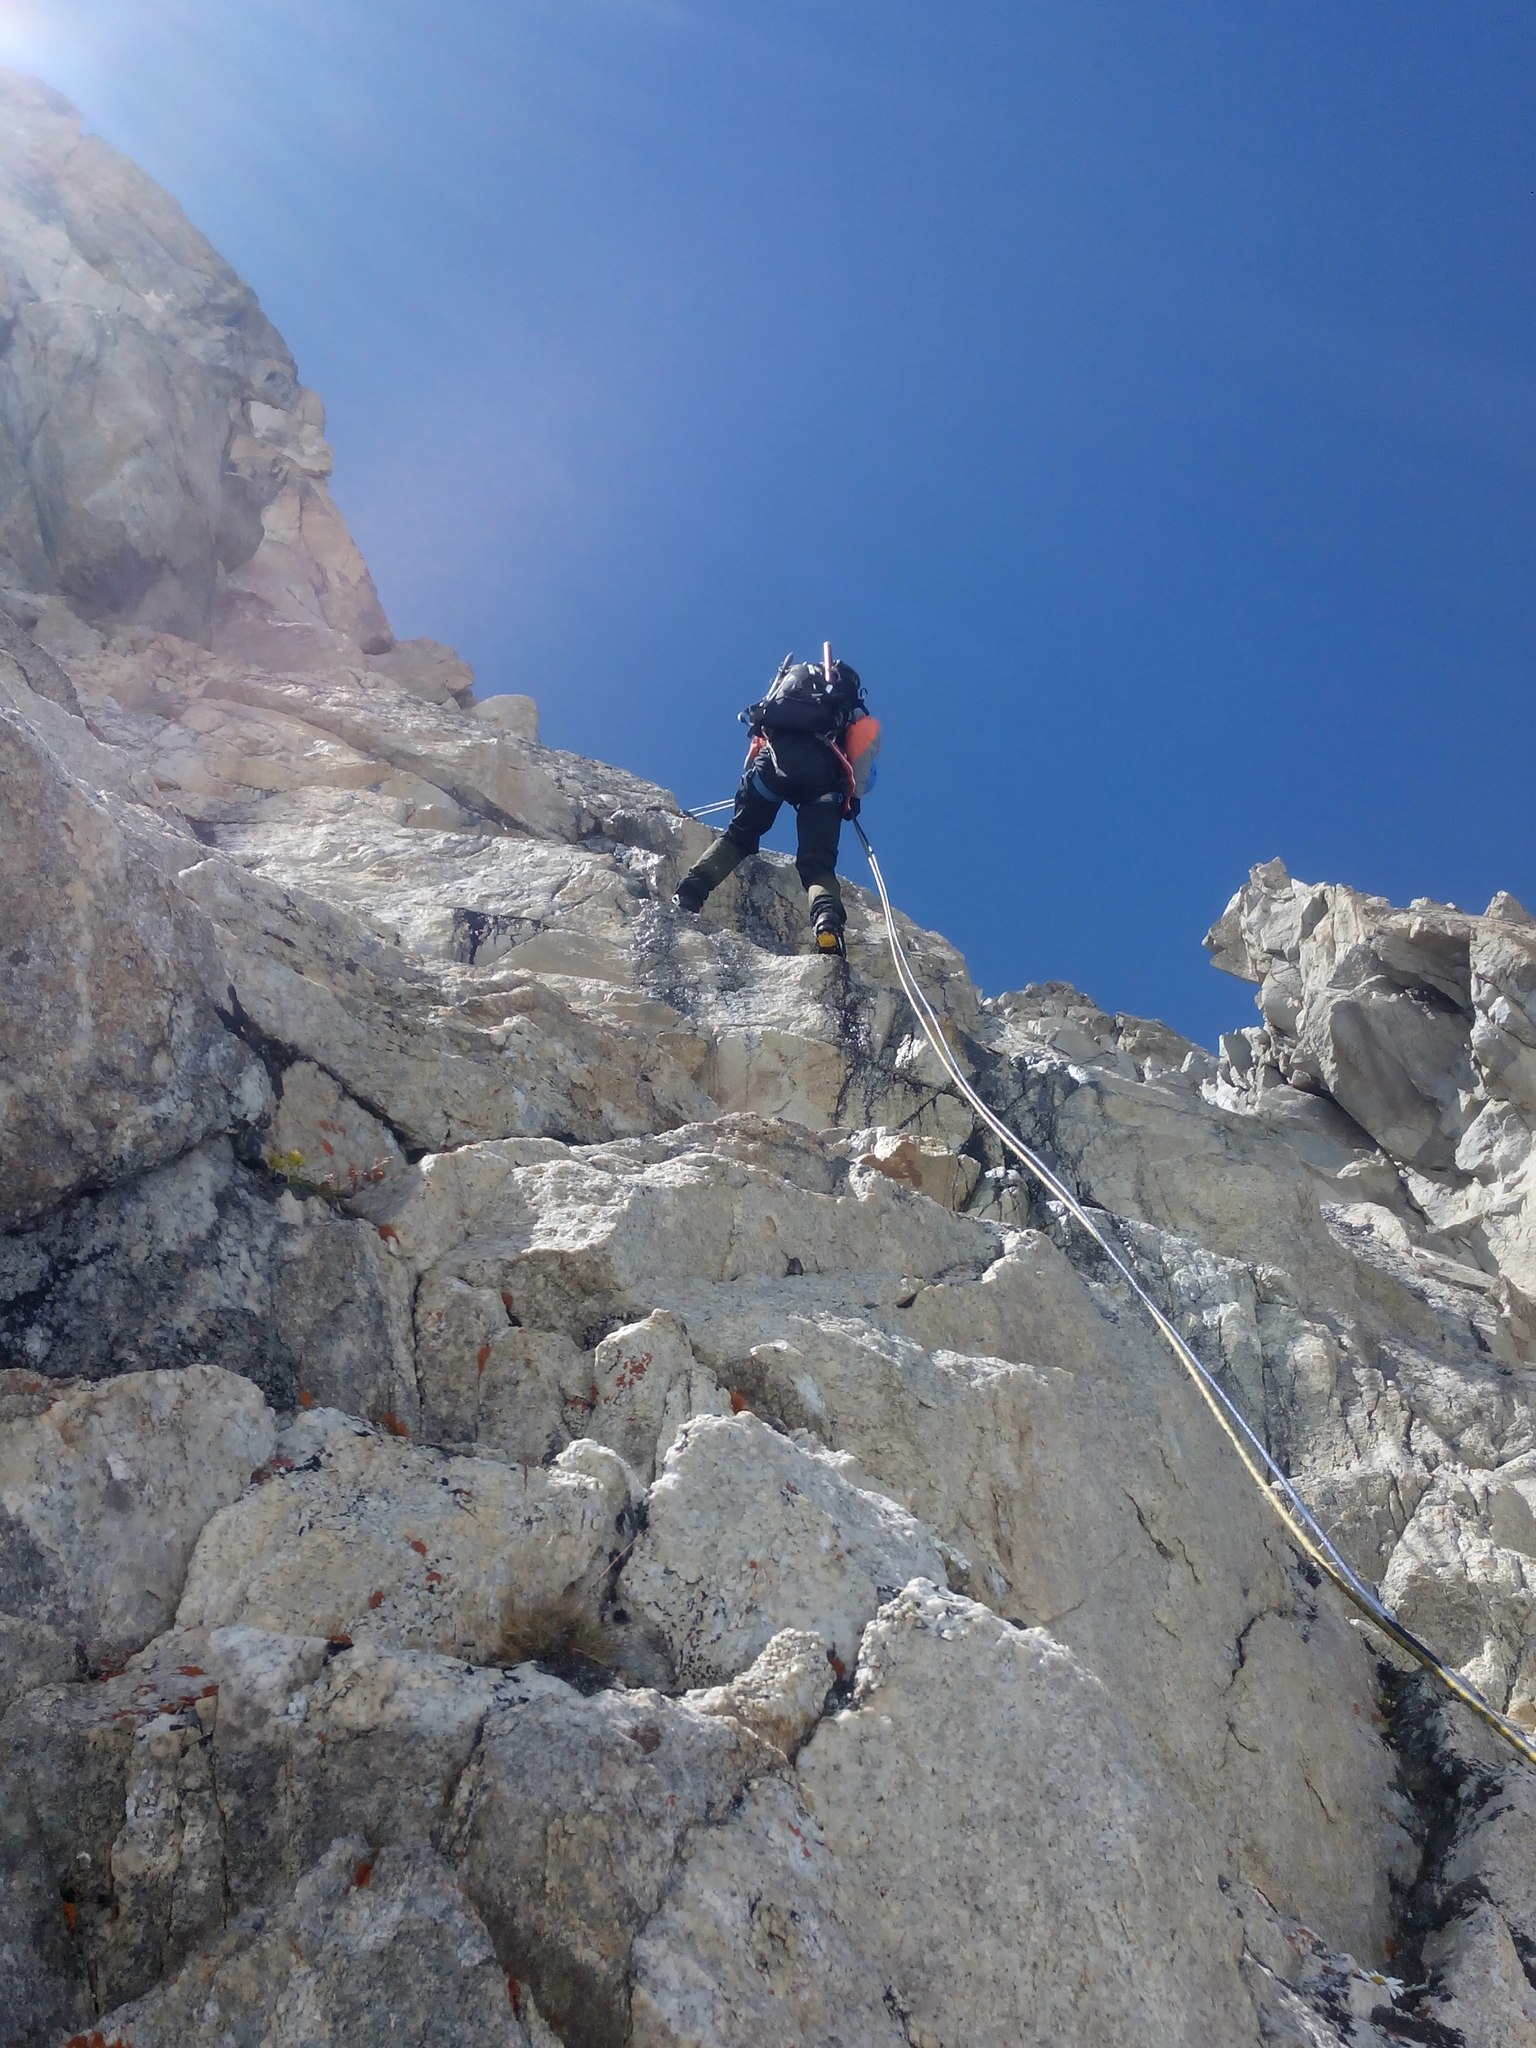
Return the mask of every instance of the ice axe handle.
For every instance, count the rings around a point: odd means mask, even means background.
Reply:
[[[823,659],[824,673],[826,681],[830,685],[833,679],[833,671],[832,654],[830,641],[825,641],[824,646],[824,654]]]

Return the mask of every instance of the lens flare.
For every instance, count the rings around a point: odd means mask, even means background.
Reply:
[[[54,45],[48,34],[50,10],[41,0],[0,0],[0,64],[31,68],[45,62]]]

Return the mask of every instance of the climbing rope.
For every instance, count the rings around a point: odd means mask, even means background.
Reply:
[[[1497,1709],[1389,1611],[1380,1598],[1343,1557],[1245,1419],[1150,1294],[1129,1261],[1050,1166],[988,1107],[966,1076],[944,1037],[943,1028],[910,965],[876,854],[857,817],[853,822],[865,850],[883,911],[893,962],[905,993],[932,1050],[959,1091],[994,1136],[1065,1209],[1105,1255],[1135,1295],[1194,1382],[1249,1473],[1284,1526],[1290,1539],[1371,1623],[1437,1679],[1526,1762],[1536,1767],[1536,1741]]]

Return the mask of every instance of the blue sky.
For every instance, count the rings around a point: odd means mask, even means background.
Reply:
[[[450,639],[475,663],[481,687],[533,693],[549,742],[618,761],[700,803],[734,786],[743,705],[789,649],[833,641],[862,671],[888,739],[867,819],[901,906],[952,936],[987,991],[1055,977],[1204,1040],[1253,1016],[1247,991],[1209,969],[1197,941],[1252,862],[1280,854],[1298,876],[1479,907],[1501,886],[1536,906],[1533,830],[1536,482],[1536,9],[1494,0],[955,0],[246,0],[0,0],[0,59],[38,70],[169,188],[257,291],[328,407],[338,492],[398,631]]]

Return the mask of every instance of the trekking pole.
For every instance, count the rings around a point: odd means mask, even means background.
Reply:
[[[829,686],[833,683],[833,677],[832,654],[830,641],[825,641],[823,665],[825,678]]]

